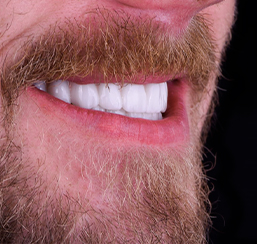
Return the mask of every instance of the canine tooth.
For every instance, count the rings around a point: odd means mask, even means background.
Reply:
[[[165,112],[167,108],[167,99],[168,95],[167,88],[167,83],[162,83],[160,84],[149,84],[145,85],[145,89],[147,97],[147,107],[146,112],[149,113],[154,113]]]
[[[79,85],[81,84],[71,83],[71,103],[75,105],[83,108],[90,109],[94,107],[98,106],[99,102],[99,97],[97,88],[95,84]]]
[[[105,109],[110,110],[120,110],[122,107],[122,102],[120,90],[118,86],[114,84],[108,84],[108,87],[107,85],[102,83],[103,84],[100,84],[98,88],[99,94],[99,105]]]
[[[57,98],[67,103],[69,103],[71,102],[70,95],[69,83],[68,81],[58,80],[54,82],[50,84],[49,84],[47,89],[48,93]]]
[[[35,83],[34,82],[34,86],[38,89],[46,92],[47,90],[45,81],[39,81]]]
[[[122,93],[123,109],[126,111],[132,113],[142,113],[146,112],[146,108],[147,102],[146,95],[144,87],[144,85],[132,84],[128,84],[122,88],[121,95]]]
[[[159,84],[160,88],[160,98],[161,108],[160,112],[165,112],[167,110],[168,94],[168,87],[167,82],[163,82],[165,83],[161,83]]]

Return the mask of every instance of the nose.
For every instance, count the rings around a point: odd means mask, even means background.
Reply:
[[[190,14],[194,14],[210,6],[218,3],[224,0],[115,0],[118,2],[127,6],[138,9],[144,10],[148,10],[165,11],[165,12],[170,11],[174,12],[180,10],[183,12],[186,11],[190,16]]]

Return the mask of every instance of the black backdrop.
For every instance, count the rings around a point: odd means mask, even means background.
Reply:
[[[233,37],[232,42],[227,52],[227,57],[223,67],[224,78],[219,81],[219,90],[220,104],[216,110],[213,121],[213,127],[210,133],[206,145],[206,149],[205,164],[206,168],[210,168],[210,162],[215,163],[215,168],[208,171],[209,181],[211,188],[214,184],[214,189],[210,196],[213,205],[212,214],[213,227],[211,230],[209,243],[215,244],[232,243],[240,243],[244,244],[253,243],[257,243],[257,161],[256,157],[257,153],[257,8],[256,2],[248,0],[238,0],[238,14],[236,24],[233,30]]]

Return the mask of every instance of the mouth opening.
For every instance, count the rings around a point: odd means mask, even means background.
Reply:
[[[127,117],[149,120],[161,120],[166,118],[170,115],[169,101],[169,95],[172,83],[176,83],[176,79],[155,83],[151,82],[142,84],[143,83],[106,83],[74,82],[74,79],[69,79],[65,80],[58,80],[47,84],[45,81],[39,81],[34,83],[34,87],[68,104],[84,109],[97,111],[119,115]]]

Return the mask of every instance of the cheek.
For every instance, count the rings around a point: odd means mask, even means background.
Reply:
[[[195,135],[199,138],[204,129],[205,132],[204,124],[210,118],[212,114],[210,114],[211,110],[210,109],[212,101],[214,97],[214,93],[216,88],[216,82],[217,78],[216,73],[213,73],[211,77],[208,82],[208,84],[205,88],[205,89],[201,95],[192,90],[190,93],[190,96],[187,103],[187,110],[189,111],[190,125],[193,140]]]
[[[235,0],[228,0],[221,2],[222,3],[210,7],[203,11],[201,12],[205,15],[209,22],[211,27],[211,31],[213,35],[213,37],[217,45],[218,53],[218,58],[220,59],[226,43],[230,37],[230,31],[234,20],[235,12]]]
[[[201,12],[205,17],[208,21],[211,32],[217,48],[217,54],[218,62],[220,62],[223,54],[223,52],[230,37],[230,31],[234,20],[235,4],[235,0],[226,0],[216,5],[212,6]],[[210,80],[204,96],[199,107],[198,106],[198,111],[200,114],[200,118],[198,124],[198,129],[201,130],[207,117],[208,117],[208,112],[214,92],[216,88],[216,77],[212,77]]]
[[[215,88],[216,90],[216,77],[215,77],[211,79],[211,80],[208,84],[208,86],[205,93],[198,110],[200,114],[200,118],[198,124],[198,128],[201,132],[202,131],[204,124],[207,118],[208,119],[211,115],[208,113],[211,111],[209,111],[212,99],[213,99]]]

